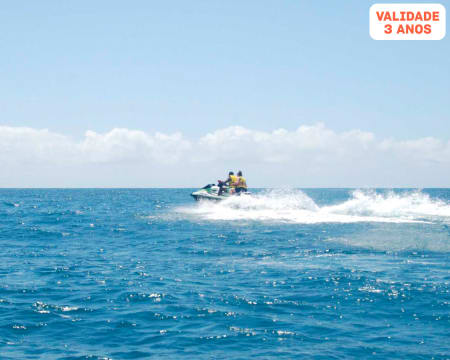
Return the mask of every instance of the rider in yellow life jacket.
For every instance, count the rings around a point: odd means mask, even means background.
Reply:
[[[229,178],[226,183],[228,182],[230,188],[236,188],[238,185],[238,177],[233,174],[231,174],[230,173]]]
[[[218,195],[220,196],[223,192],[223,186],[228,185],[230,188],[230,194],[233,194],[235,191],[235,189],[238,184],[238,177],[234,175],[234,171],[230,171],[228,177],[226,181],[219,181],[219,190]]]
[[[236,192],[238,194],[242,192],[246,192],[247,190],[247,186],[245,178],[242,175],[242,171],[238,171],[237,175],[237,179]]]

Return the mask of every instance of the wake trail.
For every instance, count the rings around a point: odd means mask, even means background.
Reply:
[[[307,224],[322,223],[388,222],[393,223],[428,222],[440,221],[446,223],[450,222],[450,203],[437,199],[432,199],[429,195],[419,191],[397,193],[393,192],[379,193],[369,190],[355,190],[350,194],[350,198],[338,204],[318,206],[313,199],[300,190],[285,190],[275,189],[249,196],[233,197],[217,203],[207,201],[198,203],[192,206],[177,209],[178,212],[192,215],[207,220],[223,220],[228,221],[241,220],[269,221]]]

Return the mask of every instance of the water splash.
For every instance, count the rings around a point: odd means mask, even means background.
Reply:
[[[328,207],[328,211],[341,214],[363,216],[376,216],[385,218],[409,220],[433,220],[437,218],[450,218],[450,204],[438,199],[432,199],[429,195],[417,190],[412,192],[402,193],[396,193],[392,191],[384,194],[379,194],[372,190],[366,191],[356,190],[352,192],[352,198],[341,204]]]
[[[417,191],[402,193],[387,192],[382,194],[372,191],[354,190],[349,199],[339,204],[319,206],[308,196],[300,190],[281,190],[277,189],[264,192],[250,196],[233,197],[217,203],[209,202],[201,202],[193,206],[178,209],[179,212],[190,214],[208,220],[243,220],[272,221],[309,224],[318,223],[388,222],[395,223],[414,222],[450,221],[450,204],[440,200],[430,198],[427,194]]]

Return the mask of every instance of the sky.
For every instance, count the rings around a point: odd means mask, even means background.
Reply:
[[[335,187],[450,187],[450,41],[448,36],[440,41],[373,41],[369,35],[369,7],[376,2],[359,0],[333,1],[224,1],[206,0],[184,1],[13,1],[2,3],[0,17],[0,187],[198,187],[226,176],[227,170],[243,170],[250,186]],[[440,1],[449,11],[450,1]]]

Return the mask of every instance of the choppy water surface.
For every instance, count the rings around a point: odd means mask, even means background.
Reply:
[[[272,358],[282,359],[301,358],[373,358],[450,359],[450,189],[378,191],[334,189],[288,190],[260,190],[251,198],[234,198],[222,203],[194,203],[187,189],[54,190],[0,190],[0,358],[92,359],[161,358],[215,359]]]

